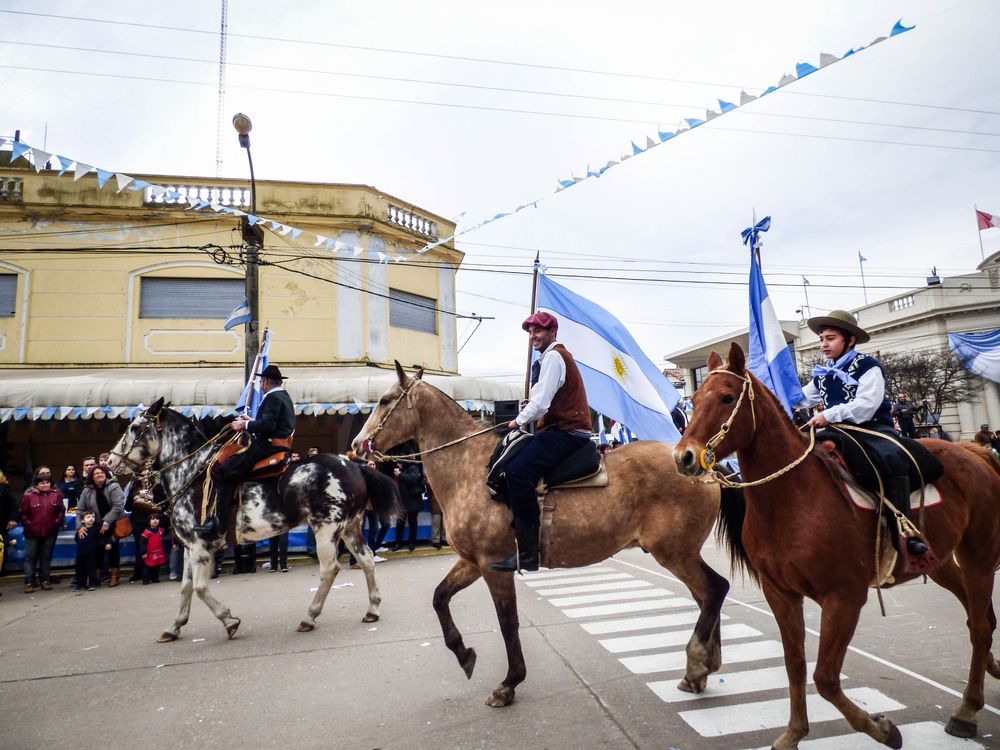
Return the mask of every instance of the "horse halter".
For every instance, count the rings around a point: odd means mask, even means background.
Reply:
[[[379,456],[376,446],[376,437],[382,430],[391,414],[402,400],[405,397],[407,401],[407,409],[413,409],[411,390],[419,380],[416,378],[411,378],[409,383],[402,388],[400,395],[392,404],[381,419],[375,429],[371,434],[364,442],[366,452]]]
[[[718,432],[707,441],[705,449],[699,454],[699,463],[703,469],[710,472],[714,471],[717,458],[714,449],[726,438],[743,402],[745,395],[749,393],[749,398],[754,434],[756,430],[756,419],[754,407],[755,398],[752,381],[749,377],[743,377],[725,369],[720,368],[709,372],[706,377],[716,374],[726,374],[743,381],[738,399],[729,417],[721,426]]]
[[[145,460],[133,466],[133,462],[128,459],[128,454],[137,443],[143,439],[148,431],[152,428],[158,433],[162,433],[162,426],[159,412],[154,416],[152,420],[149,419],[150,416],[148,410],[143,413],[143,418],[147,420],[142,430],[137,437],[131,440],[128,450],[124,453],[120,453],[114,450],[110,451],[111,455],[119,457],[134,473],[134,469],[140,466]]]

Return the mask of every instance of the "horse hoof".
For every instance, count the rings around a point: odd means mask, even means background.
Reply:
[[[514,688],[506,686],[501,686],[493,690],[485,704],[491,707],[504,707],[509,705],[514,702]]]
[[[870,715],[871,720],[881,729],[885,730],[889,734],[882,743],[895,750],[902,748],[903,742],[901,734],[895,724],[883,714]]]
[[[679,690],[695,694],[698,694],[704,691],[707,686],[707,675],[698,679],[697,682],[692,682],[689,678],[685,677],[681,679],[677,686]]]
[[[163,632],[156,641],[159,643],[166,643],[171,642],[177,640],[178,636],[173,634],[169,632]]]
[[[462,668],[467,678],[470,679],[473,673],[477,658],[475,650],[470,648],[467,651],[465,656],[459,660]]]
[[[315,625],[302,621],[297,629],[297,632],[310,632],[314,630]]]
[[[226,627],[228,639],[232,640],[234,638],[241,623],[241,621],[237,619],[234,623]]]
[[[379,615],[374,613],[366,613],[362,620],[363,623],[368,623],[377,622],[379,619]]]
[[[964,720],[955,717],[951,717],[945,728],[947,734],[961,738],[973,738],[977,736],[977,723]]]

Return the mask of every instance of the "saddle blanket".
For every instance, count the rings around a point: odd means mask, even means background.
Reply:
[[[861,509],[869,511],[875,511],[877,504],[877,497],[848,484],[845,486],[855,506]],[[928,508],[942,504],[943,500],[941,493],[932,483],[924,487],[924,507]],[[921,490],[910,493],[910,507],[914,510],[920,509]]]

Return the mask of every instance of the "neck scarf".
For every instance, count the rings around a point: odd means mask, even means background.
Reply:
[[[857,349],[852,348],[836,361],[828,360],[826,366],[822,365],[817,365],[813,368],[812,375],[821,379],[829,374],[842,381],[845,386],[858,386],[858,381],[852,377],[846,372],[846,368],[858,355]]]

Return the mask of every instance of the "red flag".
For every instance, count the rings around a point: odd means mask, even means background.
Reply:
[[[977,210],[976,211],[978,226],[979,230],[983,230],[991,228],[1000,228],[1000,217],[984,212]]]

